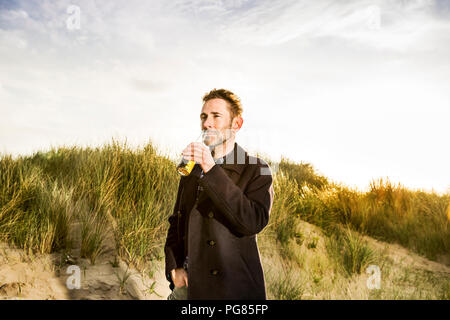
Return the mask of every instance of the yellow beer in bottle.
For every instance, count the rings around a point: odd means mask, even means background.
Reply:
[[[177,171],[180,175],[184,176],[188,176],[191,172],[193,168],[195,165],[195,161],[191,160],[187,161],[182,157],[177,167]],[[196,142],[203,142],[203,132],[202,132],[199,137],[194,141]]]
[[[191,172],[193,168],[195,165],[195,161],[191,160],[186,163],[183,161],[178,165],[177,170],[178,173],[183,176],[188,176]]]

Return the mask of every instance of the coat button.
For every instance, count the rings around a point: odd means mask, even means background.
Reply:
[[[207,242],[210,246],[214,246],[216,244],[214,240],[208,240]]]
[[[177,212],[179,219],[181,216],[181,212],[179,209]]]
[[[215,269],[214,269],[210,271],[211,275],[215,275],[214,276],[218,275],[219,271]]]
[[[213,212],[209,212],[208,215],[209,218],[213,218],[214,217],[214,213]]]

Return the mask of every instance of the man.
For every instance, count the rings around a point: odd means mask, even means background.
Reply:
[[[272,176],[268,165],[260,159],[248,155],[235,141],[235,135],[240,129],[243,123],[241,102],[236,95],[225,89],[214,89],[203,97],[203,105],[200,116],[204,144],[196,142],[190,143],[183,151],[183,158],[197,162],[190,175],[181,177],[174,212],[169,218],[170,225],[165,246],[166,275],[173,293],[167,299],[266,299],[265,282],[258,249],[256,235],[267,225],[273,200]]]

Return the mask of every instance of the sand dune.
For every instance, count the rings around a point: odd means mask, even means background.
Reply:
[[[170,291],[167,280],[162,272],[155,272],[153,279],[130,268],[120,260],[117,267],[113,267],[114,256],[111,252],[100,256],[94,266],[86,259],[78,259],[74,257],[64,257],[60,254],[42,255],[27,255],[23,250],[13,248],[3,243],[0,246],[0,299],[113,299],[117,300],[130,299],[166,299]],[[67,279],[74,275],[66,273],[70,265],[76,265],[81,269],[80,289],[69,289],[67,285]],[[154,266],[159,270],[163,270],[163,261]],[[126,274],[130,275],[122,286],[119,279],[123,279]]]
[[[107,241],[111,246],[101,255],[97,259],[96,263],[92,265],[89,260],[79,258],[79,249],[73,249],[69,255],[60,253],[48,254],[28,254],[22,249],[13,248],[5,243],[0,243],[0,299],[83,299],[106,300],[110,299],[119,300],[137,299],[144,300],[165,300],[170,293],[169,284],[164,275],[164,261],[152,261],[152,268],[140,272],[130,267],[117,257],[111,241]],[[370,245],[384,252],[386,256],[392,260],[396,268],[393,272],[399,273],[406,269],[423,271],[440,274],[445,278],[450,278],[450,267],[447,261],[434,262],[418,255],[396,244],[390,244],[365,236]],[[80,289],[70,289],[67,284],[68,279],[74,275],[67,273],[73,265],[78,266],[80,271]],[[272,256],[272,252],[262,247],[262,257],[264,264],[267,268],[277,262],[277,255]],[[304,234],[321,237],[321,233],[317,227],[305,222],[301,223]],[[364,298],[360,287],[355,286],[354,298]],[[323,254],[325,250],[319,241],[316,251],[310,254]],[[353,281],[349,286],[354,286],[357,281]],[[302,298],[309,298],[306,292]],[[393,282],[390,286],[397,286]],[[315,295],[310,296],[314,299]]]

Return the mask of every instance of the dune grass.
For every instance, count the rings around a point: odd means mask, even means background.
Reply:
[[[109,145],[94,149],[89,148],[65,147],[53,149],[46,153],[39,152],[30,157],[21,157],[14,159],[4,155],[0,160],[0,239],[26,249],[48,253],[70,246],[69,231],[71,220],[81,222],[81,256],[90,258],[93,263],[104,247],[103,242],[109,227],[114,234],[121,257],[130,263],[138,265],[151,257],[162,257],[162,241],[167,230],[166,219],[172,210],[178,179],[171,160],[158,154],[151,144],[139,150],[131,150],[124,144],[113,142]]]
[[[126,144],[114,142],[97,148],[59,147],[27,157],[13,158],[7,155],[0,156],[0,239],[30,252],[50,253],[71,248],[73,240],[70,235],[70,228],[74,223],[78,223],[81,242],[81,256],[89,258],[92,264],[104,251],[108,241],[114,241],[113,246],[122,259],[138,268],[155,259],[161,260],[168,226],[167,220],[173,209],[179,177],[174,169],[176,164],[169,158],[158,153],[151,143],[137,149],[130,149]],[[385,263],[383,255],[369,246],[361,237],[367,235],[386,242],[397,243],[430,259],[441,261],[449,258],[450,246],[450,194],[444,195],[409,190],[399,185],[395,186],[387,180],[372,181],[369,192],[361,192],[330,181],[316,172],[312,165],[282,159],[274,176],[275,197],[269,224],[258,237],[265,255],[271,250],[277,251],[281,263],[267,271],[269,297],[276,299],[327,298],[355,298],[418,297],[417,294],[396,293],[394,289],[376,294],[354,284],[364,273],[368,265]],[[305,221],[320,228],[320,234],[311,234],[300,227]],[[430,294],[433,298],[448,297],[448,284],[444,282],[439,294]],[[352,296],[349,291],[355,289],[358,293]]]
[[[347,276],[351,276],[354,274],[360,274],[366,270],[369,265],[373,264],[378,260],[376,256],[377,252],[369,246],[367,242],[358,234],[354,232],[348,228],[338,228],[327,240],[327,249],[330,255],[336,262],[336,267],[341,269]]]
[[[411,191],[399,185],[395,186],[388,180],[372,181],[370,192],[359,192],[339,185],[331,184],[321,190],[305,186],[301,191],[301,198],[298,209],[302,218],[327,230],[338,224],[346,225],[363,234],[369,235],[379,240],[399,244],[432,260],[448,260],[450,249],[450,222],[446,214],[447,209],[450,204],[450,194],[441,195],[419,191]]]
[[[13,161],[9,156],[0,160],[0,183],[1,187],[0,206],[0,240],[5,241],[29,251],[34,251],[42,253],[48,253],[62,249],[70,245],[68,234],[72,210],[72,204],[71,200],[72,190],[65,188],[58,188],[56,183],[46,180],[40,168],[31,166],[24,160]]]

